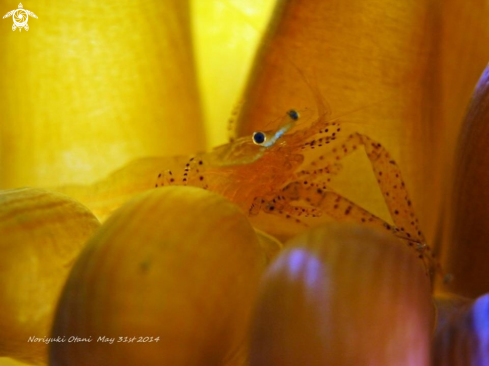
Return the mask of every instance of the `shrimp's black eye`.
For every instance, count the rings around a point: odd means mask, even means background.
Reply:
[[[291,110],[286,113],[295,121],[297,121],[299,118],[299,114],[298,112],[294,110]]]
[[[254,132],[252,137],[253,143],[258,144],[256,145],[261,145],[266,141],[266,137],[265,133],[261,132]]]

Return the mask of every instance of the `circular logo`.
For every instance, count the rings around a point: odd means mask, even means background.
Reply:
[[[28,20],[28,16],[27,12],[23,9],[18,9],[14,12],[13,17],[13,21],[16,26],[20,28],[25,26],[27,24]]]

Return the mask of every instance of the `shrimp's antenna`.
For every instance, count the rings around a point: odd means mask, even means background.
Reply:
[[[303,71],[299,69],[294,63],[293,65],[301,76],[306,85],[308,86],[312,93],[316,103],[318,111],[318,119],[332,115],[331,108],[325,103],[325,99],[322,96],[321,92],[317,83],[317,78],[314,79],[314,84],[309,80]]]
[[[377,101],[368,104],[358,108],[354,109],[333,117],[332,111],[330,107],[322,96],[321,92],[317,83],[317,78],[314,78],[315,82],[313,83],[309,80],[304,71],[296,64],[286,55],[285,56],[290,64],[297,72],[301,77],[304,82],[310,89],[315,99],[318,110],[318,122],[324,118],[328,121],[325,121],[329,123],[335,122],[344,117],[375,106],[393,98],[394,97],[387,97]],[[354,122],[341,121],[342,123],[359,124]],[[362,125],[366,125],[363,122]]]
[[[340,114],[329,120],[327,121],[330,122],[335,122],[344,117],[372,107],[383,103],[388,100],[392,98],[393,97],[388,97],[368,104],[352,110],[350,110],[344,113]],[[361,124],[353,122],[341,121],[342,123],[357,124]],[[363,126],[366,123],[361,123]]]
[[[309,80],[304,71],[286,55],[285,56],[290,64],[297,72],[312,93],[315,100],[318,111],[318,115],[319,119],[331,115],[331,109],[329,105],[325,101],[317,84],[317,77],[313,79],[316,81],[313,83]]]
[[[276,122],[278,121],[282,121],[283,119],[283,117],[279,117],[274,119],[269,120],[264,124],[263,129],[266,129],[272,124],[276,125],[280,127],[285,122]]]

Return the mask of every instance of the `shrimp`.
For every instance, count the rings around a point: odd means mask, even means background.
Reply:
[[[412,247],[423,262],[428,274],[443,273],[420,228],[399,167],[385,148],[379,143],[360,133],[343,134],[341,122],[329,119],[319,102],[319,115],[307,128],[297,129],[297,124],[303,115],[302,111],[290,110],[282,118],[277,129],[272,131],[256,131],[250,136],[238,138],[207,153],[198,154],[191,157],[181,171],[163,171],[157,176],[156,187],[171,185],[190,185],[213,191],[220,194],[236,204],[252,219],[260,213],[277,216],[296,224],[307,226],[309,218],[328,217],[338,221],[355,222],[389,231]],[[364,150],[372,168],[394,224],[390,224],[336,192],[330,185],[331,180],[341,169],[341,160],[360,148]],[[313,159],[306,159],[312,151]]]

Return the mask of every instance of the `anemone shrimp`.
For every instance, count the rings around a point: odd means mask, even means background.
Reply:
[[[329,119],[323,104],[318,101],[318,116],[307,128],[296,129],[297,123],[302,117],[303,112],[289,110],[282,118],[276,130],[255,132],[250,136],[240,137],[207,153],[200,153],[190,157],[181,171],[166,170],[158,174],[155,187],[171,185],[188,185],[210,190],[220,194],[236,204],[251,218],[261,213],[278,216],[295,223],[307,226],[305,219],[326,216],[337,221],[349,221],[389,231],[413,248],[430,275],[436,272],[441,273],[440,267],[421,230],[398,165],[382,145],[363,134],[355,132],[343,135],[342,124],[336,119]],[[328,182],[341,170],[341,160],[356,151],[363,149],[369,161],[393,222],[390,224],[335,191]],[[314,159],[307,161],[306,154],[313,150],[317,150]]]

